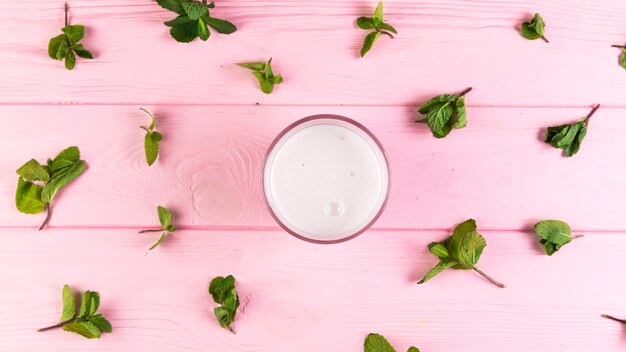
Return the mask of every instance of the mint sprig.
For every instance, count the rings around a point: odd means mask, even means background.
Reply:
[[[64,285],[62,294],[63,304],[62,314],[59,323],[51,326],[37,330],[41,332],[57,328],[61,328],[65,331],[77,333],[89,339],[100,338],[103,333],[112,333],[112,325],[100,314],[96,314],[100,304],[100,296],[98,292],[88,290],[83,293],[78,312],[76,303],[72,291],[68,285]]]
[[[441,242],[433,242],[429,244],[428,248],[430,252],[438,257],[440,262],[421,279],[417,284],[422,284],[447,269],[474,270],[482,276],[498,287],[504,288],[505,286],[480,270],[476,265],[486,245],[486,241],[477,230],[475,219],[469,219],[457,226],[449,238]]]
[[[523,37],[530,40],[535,40],[540,38],[547,43],[549,43],[548,39],[545,36],[545,23],[539,13],[536,13],[532,19],[528,22],[523,22],[521,26],[520,31]]]
[[[551,256],[563,246],[574,239],[582,237],[582,235],[571,236],[572,232],[570,226],[565,222],[558,220],[543,220],[534,225],[534,230],[540,238],[540,243],[542,244],[547,255]]]
[[[234,331],[231,325],[234,321],[237,309],[239,307],[240,303],[235,284],[235,279],[231,274],[225,277],[219,276],[214,278],[210,284],[208,290],[214,301],[221,306],[214,308],[214,313],[220,325],[234,333]]]
[[[77,147],[73,146],[62,151],[53,159],[48,159],[46,165],[42,165],[35,159],[30,160],[15,171],[19,176],[15,200],[17,209],[23,213],[30,214],[34,214],[46,211],[46,218],[39,228],[40,231],[46,226],[50,219],[52,202],[58,191],[83,173],[86,167],[85,161],[80,159],[80,152]]]
[[[157,3],[162,7],[178,14],[178,17],[163,23],[170,28],[170,34],[176,41],[186,43],[193,41],[193,40],[198,37],[205,42],[210,36],[209,26],[219,33],[226,34],[231,34],[237,30],[236,26],[229,21],[212,17],[209,9],[215,8],[215,4],[213,1],[207,4],[207,0],[198,1],[196,0],[157,0]]]
[[[610,315],[604,314],[601,315],[601,316],[608,319],[624,324],[626,324],[626,319],[620,319]]]
[[[161,236],[159,238],[148,250],[152,250],[162,243],[162,242],[169,233],[173,233],[175,231],[175,227],[172,223],[172,216],[169,210],[162,206],[158,205],[157,210],[159,221],[161,225],[161,229],[148,229],[139,231],[139,233],[162,232]]]
[[[236,63],[238,66],[252,70],[252,74],[259,80],[261,90],[266,94],[270,94],[273,91],[275,84],[280,84],[283,82],[283,78],[280,74],[274,75],[272,68],[272,57],[266,62],[254,62]]]
[[[586,117],[571,124],[565,124],[557,126],[548,127],[546,133],[545,142],[553,146],[554,148],[563,149],[565,157],[570,157],[576,154],[579,150],[582,142],[587,133],[588,125],[590,119],[600,106],[598,103]]]
[[[379,334],[375,333],[369,333],[365,339],[364,344],[364,352],[396,352],[392,345],[387,341],[385,337]],[[406,352],[420,352],[418,348],[411,346]]]
[[[384,22],[383,9],[383,3],[381,0],[377,6],[372,17],[361,17],[357,18],[356,23],[358,27],[365,30],[369,30],[373,29],[374,31],[370,33],[366,36],[360,53],[360,57],[364,57],[371,49],[380,36],[382,34],[386,35],[393,39],[394,37],[391,33],[397,34],[396,29],[388,23]]]
[[[64,7],[65,15],[64,27],[60,30],[64,33],[50,39],[48,46],[48,53],[51,58],[57,60],[65,60],[64,62],[66,69],[71,70],[76,66],[76,56],[87,59],[93,59],[93,54],[89,51],[81,44],[79,42],[84,36],[85,30],[83,25],[68,25],[68,14],[69,6],[66,2]]]
[[[470,87],[458,94],[445,94],[439,95],[431,99],[427,102],[419,109],[419,113],[427,116],[423,119],[414,121],[418,123],[427,123],[434,137],[439,138],[444,138],[454,129],[460,129],[466,127],[467,123],[467,117],[464,99],[464,96],[473,89]]]
[[[621,53],[618,59],[618,62],[620,66],[626,69],[626,45],[613,45],[610,47],[619,48],[621,49]]]
[[[148,127],[140,126],[146,133],[144,140],[144,148],[147,162],[150,167],[156,160],[158,156],[159,152],[159,143],[163,138],[162,134],[155,130],[155,119],[154,115],[144,108],[139,108],[151,117],[151,123]]]

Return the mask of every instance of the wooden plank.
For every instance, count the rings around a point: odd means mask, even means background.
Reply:
[[[161,157],[153,167],[147,167],[143,152],[143,132],[137,126],[147,123],[147,117],[134,106],[2,106],[0,112],[4,119],[0,138],[0,225],[5,226],[38,226],[44,215],[19,214],[13,201],[17,177],[13,171],[32,157],[43,160],[70,145],[79,145],[89,166],[87,172],[59,194],[50,225],[70,227],[145,227],[157,224],[155,204],[164,204],[174,211],[177,225],[198,228],[276,228],[264,205],[260,179],[264,154],[272,139],[286,126],[299,118],[318,113],[335,113],[354,118],[366,125],[380,138],[388,153],[392,172],[392,191],[387,209],[374,227],[381,229],[446,229],[469,217],[475,217],[482,229],[526,229],[540,219],[557,218],[570,222],[576,231],[611,230],[626,231],[624,193],[626,189],[626,156],[622,147],[626,132],[623,122],[624,109],[601,108],[592,119],[589,132],[578,155],[568,159],[540,140],[540,131],[547,126],[572,121],[588,113],[589,109],[507,108],[469,108],[469,126],[439,141],[423,126],[414,124],[415,110],[404,107],[163,107],[146,106],[158,116],[157,128],[165,135]]]
[[[433,2],[385,1],[386,17],[401,33],[394,41],[383,37],[366,59],[358,59],[358,51],[366,33],[355,26],[355,18],[372,13],[376,2],[346,1],[219,1],[213,14],[236,22],[240,30],[229,36],[215,34],[205,43],[180,44],[173,41],[162,23],[174,16],[153,2],[75,0],[71,2],[71,21],[88,26],[84,45],[94,51],[97,59],[90,62],[80,60],[74,72],[67,72],[61,64],[48,58],[46,51],[49,38],[57,34],[63,22],[62,0],[40,0],[35,12],[30,2],[6,1],[0,3],[1,66],[0,103],[30,103],[253,104],[258,102],[275,105],[316,104],[411,105],[436,94],[459,91],[468,86],[475,86],[468,103],[483,106],[585,106],[596,102],[625,107],[626,72],[616,64],[619,51],[609,45],[625,43],[626,35],[623,19],[626,14],[626,2],[619,0],[582,0],[543,2],[539,1],[447,0]],[[232,63],[266,59],[274,56],[275,69],[285,75],[285,82],[270,96],[261,93],[253,76]],[[522,39],[516,28],[535,11],[540,11],[546,20],[550,44]]]
[[[155,235],[137,235],[131,230],[52,230],[44,234],[31,230],[4,229],[2,233],[3,244],[0,248],[0,346],[7,351],[126,351],[136,348],[157,351],[360,351],[364,336],[370,332],[382,332],[402,352],[412,343],[427,351],[623,351],[623,329],[619,324],[603,319],[598,315],[608,312],[625,317],[622,293],[626,287],[621,270],[626,263],[626,236],[592,233],[568,245],[552,257],[543,255],[532,234],[515,232],[484,232],[488,245],[479,263],[481,268],[507,285],[505,289],[495,287],[473,272],[455,271],[443,273],[425,285],[414,284],[436,261],[426,248],[428,242],[445,238],[445,232],[404,232],[386,233],[371,231],[352,241],[337,245],[324,246],[305,243],[281,232],[224,232],[188,231],[177,232],[149,255],[144,255]],[[90,341],[62,331],[36,333],[36,329],[56,322],[60,314],[61,287],[65,282],[80,290],[90,289],[99,291],[102,297],[101,312],[111,320],[115,330],[98,341]],[[231,273],[236,276],[242,301],[235,325],[235,335],[220,328],[211,313],[212,302],[205,288],[212,277]]]

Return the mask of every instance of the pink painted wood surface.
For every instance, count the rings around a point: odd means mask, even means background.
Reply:
[[[206,42],[179,44],[171,39],[163,22],[174,17],[172,13],[162,9],[154,1],[105,0],[71,0],[71,20],[88,26],[84,44],[96,53],[97,60],[78,62],[75,72],[70,73],[46,56],[47,41],[58,32],[63,21],[62,0],[40,0],[35,3],[24,1],[0,1],[0,65],[0,103],[48,103],[71,102],[150,104],[164,103],[217,104],[340,104],[397,105],[414,104],[433,94],[460,90],[468,86],[480,87],[469,99],[470,104],[497,106],[586,106],[599,101],[609,105],[625,107],[624,90],[626,74],[617,64],[618,50],[609,45],[626,43],[626,4],[623,0],[515,1],[482,0],[386,1],[386,18],[400,31],[397,39],[382,38],[366,59],[358,59],[358,52],[366,32],[355,27],[357,16],[371,15],[376,1],[260,1],[226,0],[218,2],[214,15],[232,20],[240,30],[229,36],[215,34]],[[267,96],[260,93],[254,78],[248,71],[234,66],[235,62],[266,59],[273,56],[276,70],[286,77],[274,94]],[[545,17],[550,44],[522,39],[516,27],[538,10]]]
[[[316,113],[335,113],[354,118],[368,126],[378,136],[388,152],[392,171],[392,190],[387,210],[374,226],[379,229],[445,229],[469,217],[475,217],[484,229],[526,229],[542,218],[562,218],[579,231],[605,230],[626,231],[624,193],[626,189],[626,155],[623,150],[626,109],[601,108],[590,123],[589,132],[578,155],[568,159],[540,140],[541,131],[547,126],[572,121],[588,113],[589,108],[552,109],[520,108],[469,108],[469,126],[442,140],[434,139],[424,125],[413,123],[416,109],[405,107],[159,107],[147,106],[157,115],[157,128],[165,134],[160,158],[152,168],[146,165],[143,149],[143,131],[137,127],[149,120],[136,106],[2,106],[0,113],[7,118],[0,133],[0,223],[4,226],[38,226],[44,216],[20,214],[15,208],[16,169],[31,157],[43,160],[70,145],[79,145],[89,166],[88,171],[62,193],[54,206],[51,226],[92,227],[112,226],[143,227],[157,224],[155,204],[164,204],[176,212],[176,224],[195,228],[218,227],[238,228],[277,227],[266,210],[261,189],[261,173],[264,154],[275,135],[294,120]]]
[[[360,351],[367,332],[382,332],[401,352],[414,343],[425,352],[474,351],[622,351],[626,343],[624,327],[599,317],[602,312],[626,317],[623,273],[626,245],[625,95],[626,72],[616,64],[619,51],[608,46],[626,42],[626,4],[623,0],[523,1],[475,0],[385,1],[385,15],[401,34],[394,40],[382,38],[364,60],[356,57],[365,33],[354,25],[356,17],[371,14],[376,1],[262,1],[222,0],[213,13],[236,23],[240,31],[228,36],[214,34],[208,42],[174,43],[162,22],[174,16],[151,1],[71,0],[71,21],[87,25],[85,45],[97,55],[95,61],[80,60],[72,73],[47,57],[47,42],[62,26],[62,0],[0,1],[0,291],[0,351],[356,351]],[[296,119],[319,113],[335,113],[354,118],[371,129],[386,147],[392,167],[392,190],[388,208],[372,230],[347,243],[323,247],[302,242],[277,229],[263,205],[260,178],[264,152],[276,134]],[[35,232],[43,216],[19,214],[14,207],[15,169],[32,157],[42,160],[70,145],[78,145],[89,165],[88,171],[58,196],[49,230]],[[479,266],[508,286],[500,290],[471,272],[446,272],[422,287],[414,284],[436,261],[426,250],[427,243],[444,238],[455,223],[474,216],[489,243]],[[65,282],[78,289],[97,289],[103,296],[102,311],[114,324],[114,333],[92,342],[61,331],[36,334],[35,329],[56,322],[60,312],[60,291]],[[415,126],[416,106],[435,94],[458,91],[473,85],[468,101],[469,126],[440,141],[433,138],[423,125]],[[211,277],[231,273],[238,277],[242,303],[233,335],[219,328],[211,314],[212,306],[206,288]],[[594,103],[604,104],[594,118],[579,154],[569,160],[539,140],[542,128],[583,117]],[[533,234],[523,231],[542,218],[561,218],[585,235],[551,258],[542,254]],[[252,75],[232,63],[270,58],[286,80],[269,96],[261,93]],[[156,225],[155,204],[171,207],[179,230],[152,254],[143,255],[157,236],[136,234],[136,229]],[[165,135],[161,157],[152,168],[145,164],[140,126],[148,123],[139,107],[150,108],[157,116],[157,127]],[[545,17],[550,44],[522,39],[515,28],[537,10]]]
[[[402,352],[413,343],[425,351],[437,352],[464,351],[624,351],[624,328],[599,316],[606,312],[626,316],[622,298],[626,283],[621,279],[626,259],[626,236],[590,232],[550,258],[542,254],[533,234],[522,232],[484,232],[488,245],[480,262],[481,268],[507,285],[505,289],[495,287],[473,272],[461,271],[446,272],[421,286],[414,284],[437,260],[425,250],[429,241],[445,238],[445,231],[405,232],[369,232],[352,241],[337,245],[323,246],[305,243],[280,232],[228,232],[178,231],[157,250],[144,256],[155,235],[137,235],[133,230],[50,230],[45,233],[24,229],[4,230],[0,255],[0,342],[2,351],[177,351],[362,351],[363,337],[372,330],[382,333]],[[35,329],[56,322],[60,315],[62,286],[65,282],[78,288],[98,290],[102,296],[102,311],[112,322],[114,331],[97,342],[61,331],[36,333]],[[238,277],[242,303],[235,326],[236,336],[220,328],[210,313],[212,303],[206,289],[210,277],[231,272]]]

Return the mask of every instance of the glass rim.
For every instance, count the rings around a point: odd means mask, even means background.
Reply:
[[[264,201],[272,217],[283,230],[295,237],[306,242],[321,244],[334,244],[344,242],[353,239],[368,230],[381,216],[387,205],[391,188],[391,170],[387,154],[381,143],[371,131],[362,124],[350,118],[344,116],[332,114],[317,114],[302,118],[292,123],[282,130],[274,139],[268,148],[265,154],[263,163],[261,179]],[[366,134],[374,143],[381,153],[386,168],[387,186],[384,190],[385,194],[379,208],[373,218],[366,224],[353,233],[338,239],[326,240],[314,239],[303,235],[295,231],[286,225],[278,216],[270,204],[265,180],[266,176],[266,169],[268,166],[268,158],[275,149],[276,145],[281,141],[284,136],[301,125],[316,120],[337,120],[351,125],[357,128]]]

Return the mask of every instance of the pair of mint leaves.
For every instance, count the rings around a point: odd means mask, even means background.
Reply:
[[[357,18],[356,23],[358,27],[364,30],[375,30],[366,36],[360,53],[360,57],[364,57],[371,49],[380,36],[384,34],[391,38],[395,37],[390,33],[397,34],[397,30],[392,26],[384,21],[383,8],[383,3],[381,0],[377,6],[372,17],[361,17]]]
[[[390,343],[389,343],[385,337],[379,334],[373,333],[369,333],[365,339],[364,344],[364,352],[397,352]],[[421,352],[418,348],[411,346],[406,352]]]
[[[419,110],[420,114],[426,115],[426,117],[415,122],[426,123],[435,138],[444,138],[454,129],[458,129],[466,127],[467,123],[467,117],[464,96],[473,89],[471,87],[458,94],[445,94],[439,95],[431,99],[421,106]],[[563,149],[565,157],[570,157],[577,153],[583,140],[586,136],[589,120],[601,105],[597,104],[586,117],[570,124],[564,124],[547,128],[545,142],[553,146],[554,148]]]
[[[170,211],[166,208],[158,204],[157,208],[157,212],[159,220],[161,227],[160,229],[148,229],[139,231],[139,233],[160,232],[162,233],[158,240],[148,249],[152,250],[161,244],[168,234],[175,232],[175,227],[172,223],[172,215]]]
[[[210,9],[216,8],[213,1],[207,4],[206,0],[201,1],[189,0],[156,0],[160,6],[177,14],[177,17],[164,23],[166,26],[171,27],[170,34],[176,41],[186,43],[190,42],[199,37],[201,40],[205,41],[209,38],[211,34],[209,26],[219,33],[224,34],[231,34],[237,30],[236,26],[230,22],[226,20],[215,18],[210,15]]]
[[[221,327],[225,328],[234,333],[232,326],[235,318],[236,312],[240,304],[239,298],[235,284],[235,279],[231,274],[225,277],[219,276],[214,278],[210,283],[208,290],[214,301],[220,305],[214,309],[214,314],[218,321]]]
[[[100,305],[100,296],[98,292],[86,290],[82,295],[78,311],[77,310],[77,303],[71,290],[68,285],[64,285],[62,294],[63,308],[60,323],[44,328],[37,330],[41,332],[57,328],[61,328],[65,331],[76,333],[90,339],[96,338],[100,338],[103,333],[112,333],[112,327],[108,320],[101,315],[96,313]]]
[[[451,236],[445,240],[440,242],[433,242],[428,245],[429,251],[439,258],[439,263],[428,272],[417,284],[422,284],[426,282],[447,269],[466,270],[474,270],[492,283],[499,287],[504,288],[504,285],[500,283],[483,272],[476,266],[487,244],[485,239],[477,230],[476,220],[469,219],[455,227]],[[535,232],[540,237],[540,242],[544,247],[546,254],[551,256],[563,246],[579,236],[572,236],[570,226],[565,222],[558,220],[544,220],[537,223],[534,227]]]
[[[237,63],[238,66],[249,69],[251,70],[253,75],[258,79],[260,86],[261,90],[266,94],[270,94],[273,90],[275,85],[283,82],[283,78],[281,74],[274,75],[272,68],[272,57],[266,62],[253,62]]]
[[[617,48],[621,49],[621,52],[618,58],[618,62],[620,66],[626,69],[626,45],[612,45],[611,47]]]
[[[66,3],[64,8],[65,14],[65,26],[60,30],[64,33],[50,39],[48,46],[48,53],[51,58],[57,60],[64,60],[65,69],[72,70],[76,65],[76,56],[87,59],[93,59],[93,54],[89,51],[81,44],[79,42],[84,36],[85,30],[83,25],[68,25],[68,4]]]
[[[30,214],[34,214],[46,211],[46,217],[39,230],[43,229],[50,219],[52,202],[58,191],[82,174],[86,168],[86,162],[80,159],[80,152],[77,147],[73,146],[62,151],[53,159],[48,159],[45,165],[43,165],[33,158],[16,170],[19,176],[15,199],[17,209],[23,213]]]

